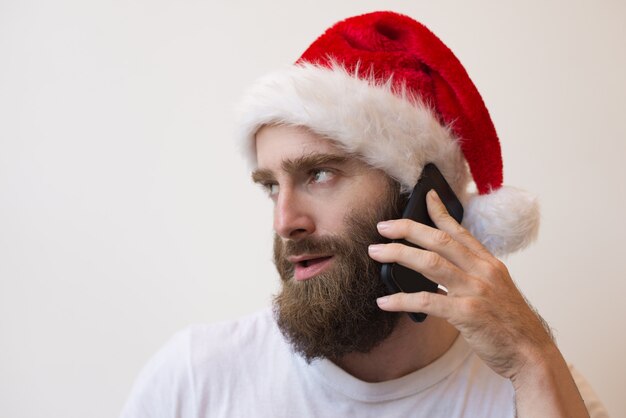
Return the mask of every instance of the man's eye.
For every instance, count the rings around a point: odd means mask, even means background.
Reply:
[[[318,183],[324,183],[329,181],[333,178],[334,174],[330,170],[324,169],[317,169],[312,172],[312,178],[313,182]]]
[[[264,188],[270,197],[272,197],[278,194],[279,189],[279,185],[275,183],[265,183],[267,184],[263,184],[263,188]]]

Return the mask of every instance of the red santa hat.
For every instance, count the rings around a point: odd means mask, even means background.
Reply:
[[[294,65],[261,78],[249,90],[241,104],[241,130],[239,136],[250,164],[256,166],[255,133],[266,124],[284,124],[302,126],[333,141],[342,149],[361,158],[374,167],[381,169],[400,182],[404,191],[411,191],[426,164],[431,162],[436,164],[464,204],[465,212],[463,223],[482,243],[496,255],[503,255],[523,248],[536,237],[540,219],[537,199],[523,190],[502,186],[503,172],[500,145],[493,123],[481,97],[459,60],[436,36],[420,23],[406,16],[391,12],[375,12],[346,19],[332,26],[307,49]],[[469,193],[468,186],[472,179],[478,193]]]

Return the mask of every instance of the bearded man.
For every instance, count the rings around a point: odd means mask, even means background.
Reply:
[[[545,325],[516,288],[504,264],[495,257],[524,248],[537,234],[539,214],[536,200],[524,191],[502,186],[502,166],[498,137],[480,95],[453,53],[420,23],[397,13],[379,12],[350,18],[333,26],[312,44],[293,67],[260,79],[244,99],[241,138],[256,181],[274,202],[274,260],[283,285],[272,309],[228,323],[190,327],[174,337],[143,370],[123,413],[123,417],[301,417],[305,416],[542,417],[604,417],[606,412],[585,380],[567,365]],[[465,207],[463,225],[454,221],[434,190],[429,192],[425,203],[436,228],[400,218],[408,196],[427,162],[436,164]],[[440,285],[440,291],[388,294],[380,278],[381,263],[399,263]],[[426,321],[414,323],[405,312],[428,313]],[[467,192],[472,179],[478,193]],[[420,248],[395,241],[404,239]]]

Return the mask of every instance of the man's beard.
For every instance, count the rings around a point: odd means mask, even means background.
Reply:
[[[400,313],[382,311],[376,304],[376,298],[387,294],[386,289],[380,278],[380,264],[368,257],[367,246],[374,243],[388,242],[377,233],[376,225],[378,221],[398,218],[404,201],[400,194],[398,185],[390,181],[391,185],[387,189],[380,206],[374,210],[368,208],[359,212],[355,210],[347,216],[345,233],[340,236],[309,237],[294,241],[284,241],[276,234],[274,240],[274,261],[282,281],[282,290],[274,299],[274,314],[280,330],[296,351],[309,362],[317,358],[339,359],[348,353],[357,352],[366,353],[389,336],[397,324]],[[286,257],[302,254],[324,254],[333,256],[332,263],[326,270],[314,277],[303,281],[294,281],[294,266]]]

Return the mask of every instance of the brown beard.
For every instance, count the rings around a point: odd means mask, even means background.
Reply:
[[[274,315],[281,331],[293,348],[309,362],[317,358],[336,360],[351,352],[366,353],[389,336],[397,324],[400,314],[379,310],[375,299],[388,293],[380,278],[380,264],[368,257],[367,246],[373,243],[388,242],[377,233],[376,225],[378,221],[399,218],[405,201],[400,194],[398,184],[391,181],[382,198],[380,207],[373,210],[369,208],[360,212],[353,210],[346,218],[346,232],[340,236],[308,237],[297,241],[283,240],[276,234],[274,238],[274,261],[282,281],[282,291],[274,297]],[[311,279],[299,282],[294,280],[294,266],[286,257],[303,254],[333,254],[333,260],[329,268]]]

